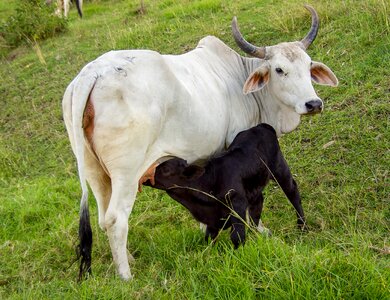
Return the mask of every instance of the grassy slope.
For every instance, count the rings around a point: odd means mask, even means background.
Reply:
[[[267,189],[263,221],[274,233],[272,238],[264,238],[252,232],[246,246],[234,252],[225,233],[213,248],[204,244],[197,225],[184,209],[159,192],[147,189],[139,196],[129,223],[130,227],[128,247],[136,258],[131,268],[136,277],[130,284],[116,279],[107,238],[98,228],[95,201],[90,201],[94,234],[93,277],[81,284],[76,283],[77,266],[72,264],[77,232],[78,202],[80,191],[74,162],[61,118],[60,102],[64,89],[84,64],[110,49],[149,48],[165,53],[182,53],[194,47],[199,39],[208,34],[216,35],[237,50],[230,34],[230,20],[233,15],[238,15],[242,31],[254,43],[273,44],[281,41],[299,39],[306,33],[310,20],[300,1],[261,1],[261,5],[249,1],[146,1],[148,12],[144,17],[133,14],[139,1],[117,1],[87,1],[84,6],[85,18],[79,21],[73,9],[68,33],[39,44],[46,64],[40,63],[35,49],[19,48],[1,61],[0,162],[0,298],[136,298],[140,299],[183,298],[220,299],[281,298],[357,298],[384,299],[389,289],[389,256],[382,252],[389,244],[389,126],[390,46],[389,3],[382,0],[358,1],[316,1],[314,5],[319,12],[322,22],[319,36],[309,51],[313,59],[324,62],[334,70],[340,81],[340,88],[315,87],[326,104],[323,115],[304,118],[300,128],[280,140],[286,157],[298,181],[311,230],[303,235],[296,231],[292,209],[281,192],[273,186]],[[1,4],[0,14],[8,15],[9,11]]]

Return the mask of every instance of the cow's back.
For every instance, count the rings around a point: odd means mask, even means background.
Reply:
[[[229,92],[233,85],[237,85],[235,90],[241,93],[238,82],[226,83],[226,67],[221,59],[210,45],[203,45],[183,55],[164,55],[148,50],[110,51],[90,64],[81,72],[96,73],[98,78],[91,94],[91,98],[95,106],[96,116],[96,130],[107,131],[97,144],[107,140],[114,130],[118,133],[124,130],[130,133],[129,128],[138,126],[137,132],[144,132],[142,142],[147,144],[152,157],[163,156],[176,156],[181,157],[191,162],[204,159],[224,148],[229,127],[230,113],[235,106],[232,102]],[[218,49],[218,45],[223,42],[212,42]],[[237,102],[237,95],[233,95],[233,100]]]

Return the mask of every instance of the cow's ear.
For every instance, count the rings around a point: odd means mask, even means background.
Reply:
[[[199,166],[194,165],[190,165],[184,169],[183,174],[186,178],[191,179],[196,179],[203,175],[205,171],[205,169]]]
[[[258,68],[251,74],[250,75],[246,81],[243,88],[243,92],[245,95],[259,90],[263,88],[268,82],[269,80],[269,68],[268,64],[262,66]]]
[[[334,87],[338,86],[338,80],[334,73],[333,73],[329,67],[322,63],[313,61],[311,65],[311,77],[313,81],[319,84],[324,85],[328,85]]]

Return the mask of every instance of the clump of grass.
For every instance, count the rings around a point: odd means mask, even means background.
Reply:
[[[46,39],[54,36],[59,33],[64,32],[67,28],[67,22],[65,18],[58,17],[54,13],[54,6],[46,4],[44,1],[38,0],[20,0],[17,5],[14,14],[10,15],[7,20],[0,25],[0,42],[2,42],[1,48],[9,50],[23,44]]]

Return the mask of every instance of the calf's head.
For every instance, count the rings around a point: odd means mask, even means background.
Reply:
[[[189,165],[185,160],[178,158],[173,158],[162,163],[156,168],[155,177],[155,182],[153,187],[165,190],[171,188],[175,186],[187,186],[192,183],[202,175],[204,174],[204,168],[193,165]]]
[[[188,165],[185,160],[179,158],[175,158],[164,162],[156,168],[154,184],[153,187],[158,189],[167,190],[170,196],[186,207],[197,220],[207,225],[206,236],[207,241],[209,236],[214,240],[220,230],[232,227],[231,234],[231,239],[236,249],[240,244],[245,242],[245,228],[244,223],[233,214],[231,216],[231,208],[226,204],[203,192],[202,189],[202,180],[204,184],[205,177],[201,177],[206,172],[204,168],[193,165]],[[150,185],[150,181],[145,184]]]
[[[312,25],[310,31],[302,41],[281,43],[273,46],[259,47],[253,45],[246,41],[241,34],[238,28],[236,17],[233,18],[232,29],[234,38],[238,46],[245,52],[250,55],[261,59],[260,66],[250,74],[245,83],[242,91],[246,94],[258,91],[268,85],[268,92],[281,104],[295,110],[299,115],[308,114],[313,114],[321,112],[323,108],[323,102],[317,95],[312,85],[311,80],[321,85],[338,86],[338,80],[332,71],[323,63],[312,61],[306,50],[314,40],[317,34],[319,26],[319,18],[314,8],[306,5],[312,16]]]

